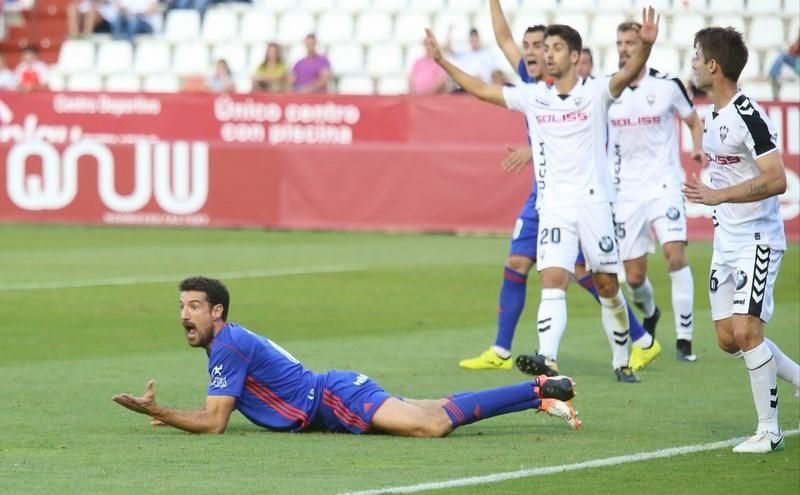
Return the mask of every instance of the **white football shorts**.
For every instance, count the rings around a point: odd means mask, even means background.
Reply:
[[[679,241],[686,242],[688,238],[688,230],[683,197],[677,194],[663,197],[648,201],[632,202],[620,202],[614,205],[615,227],[621,258],[626,261],[654,253],[656,239],[663,245],[669,242]]]
[[[709,290],[712,318],[715,321],[723,320],[735,314],[747,314],[758,317],[765,323],[770,320],[774,307],[773,291],[784,252],[772,249],[764,245],[750,245],[736,251],[713,251],[709,281]]]

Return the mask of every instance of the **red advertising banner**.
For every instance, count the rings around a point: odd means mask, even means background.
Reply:
[[[0,93],[0,221],[125,224],[450,231],[509,231],[532,186],[530,173],[508,176],[499,169],[508,143],[525,144],[524,117],[465,96],[419,97],[252,95],[112,95],[108,94]],[[800,104],[767,103],[763,104],[779,132],[789,187],[780,200],[789,239],[800,240]],[[688,204],[691,239],[712,238],[711,208]],[[689,159],[691,144],[687,131],[681,133],[682,157],[687,173],[706,173]]]

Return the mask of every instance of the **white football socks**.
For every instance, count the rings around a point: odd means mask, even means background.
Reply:
[[[670,271],[672,296],[672,301],[677,339],[692,340],[693,330],[693,298],[694,294],[693,277],[689,265],[684,268],[671,272]]]
[[[629,359],[628,346],[629,322],[627,311],[627,305],[620,289],[617,294],[611,298],[599,297],[601,305],[601,317],[603,326],[608,338],[612,351],[612,364],[614,369],[628,366]]]
[[[743,352],[744,361],[749,371],[752,393],[758,417],[758,431],[766,430],[774,433],[779,433],[777,402],[777,366],[771,350],[766,342],[763,342],[751,350]]]
[[[539,354],[540,354],[556,362],[561,338],[566,328],[567,320],[567,315],[566,292],[561,289],[553,289],[543,288],[541,294],[541,301],[538,309],[537,322],[537,327],[539,339]]]
[[[778,346],[768,338],[765,338],[764,340],[772,352],[777,368],[777,376],[782,379],[793,384],[795,388],[800,389],[800,365],[784,354]]]
[[[653,292],[653,288],[648,278],[645,278],[644,282],[638,287],[633,287],[629,285],[634,305],[642,312],[644,317],[647,318],[652,317],[655,311],[655,306]]]

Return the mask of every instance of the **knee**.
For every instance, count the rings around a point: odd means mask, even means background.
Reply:
[[[599,295],[605,298],[611,298],[616,296],[619,290],[619,284],[615,274],[596,274],[594,278],[595,286]]]
[[[640,287],[644,284],[645,278],[645,273],[638,270],[631,270],[630,272],[626,272],[626,282],[632,289],[636,289]]]
[[[730,354],[734,354],[740,350],[740,348],[737,343],[735,339],[730,336],[725,336],[717,335],[717,342],[720,349],[726,353]]]
[[[532,259],[522,256],[509,256],[506,262],[505,266],[510,269],[520,274],[527,275],[530,271],[534,263]]]

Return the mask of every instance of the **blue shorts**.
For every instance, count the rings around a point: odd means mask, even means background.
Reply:
[[[366,433],[371,430],[373,417],[375,413],[386,400],[393,396],[384,391],[378,384],[363,374],[350,371],[329,370],[326,374],[325,383],[318,412],[314,421],[314,426],[329,432],[348,432],[358,434]]]
[[[539,222],[539,217],[537,212],[526,205],[521,212],[517,220],[512,237],[509,256],[524,256],[530,258],[535,262],[537,258],[537,254]],[[586,264],[582,251],[580,249],[574,264],[581,265]]]

